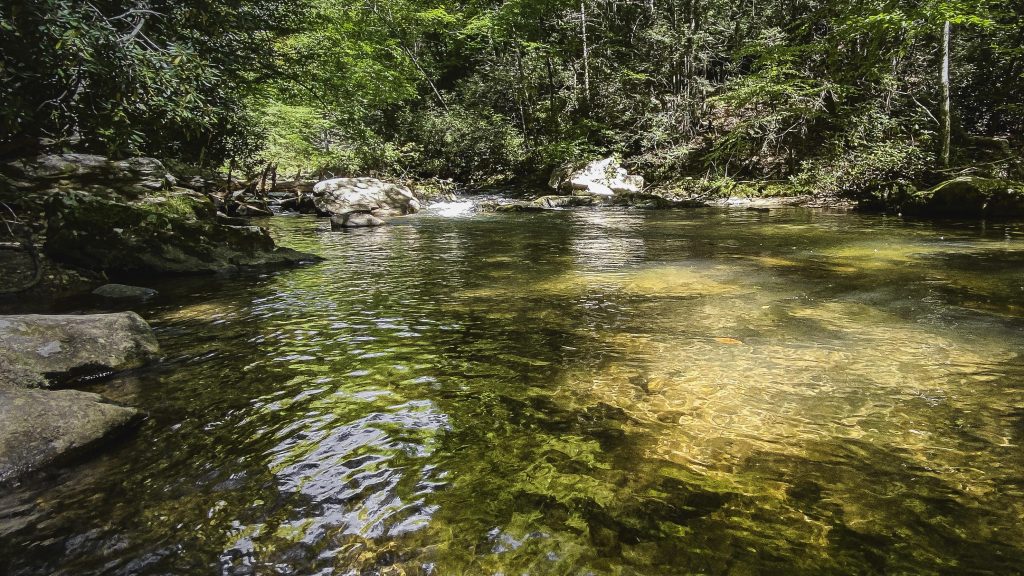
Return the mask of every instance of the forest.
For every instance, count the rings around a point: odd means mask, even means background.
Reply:
[[[118,158],[143,155],[252,176],[271,164],[282,174],[357,175],[450,179],[466,185],[543,181],[557,165],[613,153],[655,185],[686,188],[726,188],[735,181],[779,182],[828,194],[868,194],[894,184],[931,185],[966,167],[989,175],[1020,178],[1019,149],[1024,120],[1024,3],[986,0],[746,0],[738,3],[715,0],[513,0],[508,2],[427,0],[30,0],[12,0],[0,12],[1,153],[8,155],[38,148],[91,152]]]
[[[317,576],[1012,575],[1024,564],[1024,0],[0,0],[0,576],[312,575]]]

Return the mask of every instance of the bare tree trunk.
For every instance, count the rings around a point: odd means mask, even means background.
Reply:
[[[521,126],[524,140],[529,146],[531,139],[528,130],[528,124],[526,116],[526,110],[530,108],[529,95],[526,84],[525,74],[522,57],[522,48],[521,44],[517,42],[515,48],[515,53],[518,81],[519,86],[517,87],[516,99],[520,114]]]
[[[943,29],[942,50],[941,85],[941,96],[940,119],[942,150],[941,148],[941,159],[943,166],[948,166],[950,161],[951,143],[951,123],[950,80],[950,47],[951,25],[950,21],[945,21]]]
[[[589,104],[591,96],[590,91],[589,55],[589,47],[587,37],[587,22],[585,6],[585,1],[581,0],[580,6],[582,39],[583,47],[583,63],[585,101]]]
[[[411,61],[427,82],[441,106],[447,112],[448,110],[448,106],[438,89],[424,68],[420,64],[412,50],[406,47],[404,43],[399,43]]]

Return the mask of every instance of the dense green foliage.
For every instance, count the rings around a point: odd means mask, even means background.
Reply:
[[[943,23],[951,23],[950,92],[954,161],[976,161],[978,149],[1012,146],[1024,123],[1024,2],[981,0],[860,0],[853,2],[782,0],[744,3],[690,0],[508,0],[385,0],[127,1],[17,0],[2,9],[2,119],[7,147],[29,138],[80,139],[75,146],[121,154],[140,153],[218,163],[233,159],[251,167],[274,161],[286,174],[302,170],[451,177],[469,182],[543,173],[556,164],[597,154],[618,153],[656,182],[686,175],[811,180],[832,191],[867,185],[877,179],[914,179],[938,165],[943,120],[941,75]]]
[[[23,150],[27,142],[39,137],[114,156],[145,153],[193,161],[255,155],[262,149],[263,134],[253,130],[254,113],[249,100],[273,74],[274,41],[298,22],[290,10],[295,3],[276,0],[248,2],[152,0],[144,3],[128,0],[15,0],[3,4],[0,26],[0,92],[4,101],[0,113],[4,150]]]

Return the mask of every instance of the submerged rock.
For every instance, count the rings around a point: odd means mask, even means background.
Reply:
[[[73,265],[115,274],[164,273],[215,273],[245,267],[288,264],[316,260],[315,256],[276,246],[268,230],[254,226],[234,226],[219,224],[213,204],[203,195],[184,193],[148,198],[140,202],[109,200],[87,194],[72,192],[53,196],[47,204],[47,238],[44,249],[53,258]]]
[[[66,385],[100,375],[139,367],[159,356],[159,346],[149,325],[133,311],[109,314],[77,315],[14,315],[0,316],[0,388],[19,387],[50,387]]]
[[[137,409],[107,403],[100,395],[72,390],[49,391],[10,388],[0,388],[0,482],[9,481],[26,472],[53,462],[61,457],[90,446],[139,420],[141,415]]]
[[[380,216],[390,216],[405,215],[417,212],[420,208],[420,203],[407,187],[382,181],[374,178],[336,178],[320,182],[313,188],[312,199],[318,212],[325,215],[340,215],[352,212],[368,212]]]
[[[144,301],[152,298],[159,294],[157,290],[144,287],[132,286],[121,284],[105,284],[92,291],[92,294],[105,298],[116,300],[137,300]]]
[[[364,212],[351,212],[349,213],[333,216],[331,220],[332,229],[345,228],[374,227],[385,225],[386,221],[373,215],[372,213]]]
[[[610,197],[620,194],[638,194],[644,189],[644,179],[640,176],[629,174],[613,156],[605,159],[593,161],[581,166],[566,166],[555,170],[549,180],[549,186],[554,189],[575,194],[583,194],[602,197]]]

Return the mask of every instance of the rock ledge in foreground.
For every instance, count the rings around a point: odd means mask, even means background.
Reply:
[[[72,390],[53,391],[20,389],[0,389],[0,483],[11,480],[24,473],[39,468],[90,446],[118,431],[138,422],[141,417],[138,410],[107,403],[100,395]]]

